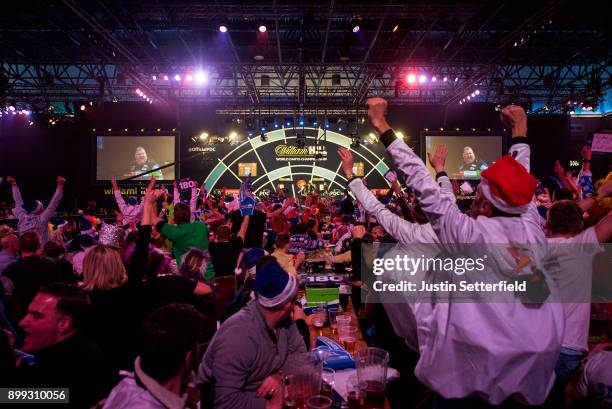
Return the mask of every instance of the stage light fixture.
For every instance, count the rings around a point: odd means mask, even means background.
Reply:
[[[330,128],[330,124],[325,124],[325,128],[328,129]]]
[[[343,128],[341,127],[339,127],[338,130],[340,132],[342,132]]]
[[[204,132],[203,132],[199,135],[199,139],[202,141],[204,141],[208,139],[209,135],[208,133]]]
[[[423,84],[423,83],[427,82],[427,76],[423,74],[422,73],[419,77],[419,83]]]
[[[253,135],[253,132],[248,132],[247,136],[248,135],[250,137],[254,136]]]
[[[168,81],[169,79],[168,75],[164,75],[163,78],[165,81]]]
[[[360,26],[359,25],[355,25],[352,29],[353,34],[354,33],[356,33],[360,30]]]
[[[207,82],[208,76],[207,78],[207,73],[201,70],[197,72],[196,71],[195,77],[196,83],[200,84],[204,84]]]
[[[180,74],[176,74],[174,77],[174,78],[176,81],[180,81],[181,79],[181,78]]]
[[[220,25],[219,27],[219,31],[223,33],[227,32],[228,29],[227,28],[225,25]]]
[[[237,139],[238,135],[237,132],[233,131],[228,135],[230,136],[228,136],[230,140],[234,140]]]
[[[409,84],[413,84],[416,80],[416,75],[411,73],[406,76],[406,80]]]
[[[396,133],[395,131],[395,134],[398,140],[399,139],[404,139],[404,135],[401,131],[397,131]]]
[[[31,127],[34,123],[33,121],[29,121],[28,123]]]
[[[457,82],[458,81],[458,77],[455,77],[455,80],[453,81]]]
[[[437,81],[437,77],[436,76],[432,76],[431,80],[432,82],[436,82]]]
[[[466,99],[469,100],[472,98],[468,95]]]
[[[264,25],[260,25],[259,28],[259,32],[264,33],[267,31],[267,27]]]
[[[7,108],[11,111],[15,111],[15,107],[11,105],[12,106],[10,106]]]
[[[83,111],[87,108],[86,107],[83,103],[80,107],[80,110]]]
[[[157,76],[155,75],[153,75],[152,78],[154,81],[157,80]]]
[[[193,78],[191,74],[187,74],[185,79],[186,79],[187,82],[191,82]]]
[[[273,125],[275,129],[278,129],[279,128],[279,124],[275,122]]]
[[[302,126],[304,126],[304,122],[305,123],[303,119],[300,119],[299,121],[299,125]]]
[[[447,82],[448,81],[448,77],[444,76],[446,77],[443,77],[443,82]]]
[[[477,89],[475,92],[476,95],[479,95],[480,93],[479,89],[478,91]]]
[[[392,32],[396,32],[399,28],[399,25],[395,25],[392,30]]]

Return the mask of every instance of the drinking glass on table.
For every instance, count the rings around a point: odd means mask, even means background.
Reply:
[[[385,396],[385,387],[389,358],[389,352],[379,348],[369,347],[355,354],[354,358],[358,381],[365,393],[365,409],[380,409],[384,408]]]
[[[356,374],[354,374],[348,377],[346,387],[347,385],[347,399],[348,409],[363,409],[365,401],[365,394],[362,389],[357,377]]]
[[[312,323],[318,331],[320,336],[323,336],[322,330],[325,325],[327,317],[327,310],[325,306],[320,307],[313,308],[312,319]]]
[[[353,355],[355,352],[355,345],[357,341],[358,337],[359,329],[353,326],[344,326],[338,328],[338,332],[339,340],[344,348],[349,354]]]
[[[337,315],[336,318],[336,323],[338,328],[343,327],[349,326],[351,323],[351,316],[349,315]]]
[[[337,335],[337,323],[336,318],[342,313],[342,309],[340,308],[329,308],[328,310],[329,320],[329,324],[331,329],[332,335]]]
[[[326,409],[331,408],[332,403],[332,399],[326,396],[320,395],[315,395],[308,398],[307,403],[307,409]]]
[[[322,372],[321,395],[327,396],[331,398],[333,389],[335,385],[334,382],[335,373],[334,369],[330,368],[325,368],[324,366]]]

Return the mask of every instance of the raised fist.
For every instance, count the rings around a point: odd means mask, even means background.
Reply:
[[[66,180],[64,177],[60,176],[58,176],[57,179],[57,184],[61,186],[63,186],[65,184]]]
[[[523,108],[519,106],[515,105],[509,105],[503,108],[500,115],[503,122],[509,127],[513,130],[513,136],[526,136],[527,124],[527,119],[526,114]]]
[[[342,164],[341,164],[343,171],[347,178],[351,177],[353,173],[353,168],[354,162],[352,153],[347,149],[342,147],[337,150],[341,159]]]
[[[6,179],[8,183],[9,183],[13,186],[15,186],[17,183],[14,177],[10,176],[7,176],[7,179]]]
[[[383,129],[388,126],[385,117],[388,105],[387,101],[382,98],[375,97],[367,100],[366,102],[368,109],[368,116],[371,123],[374,127],[379,133],[383,133],[388,129]]]

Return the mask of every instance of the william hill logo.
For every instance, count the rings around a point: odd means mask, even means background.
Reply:
[[[309,146],[301,148],[293,145],[279,145],[275,147],[275,153],[277,156],[292,157],[299,157],[303,156],[306,157],[319,155],[322,156],[326,156],[327,154],[325,147],[321,146]]]

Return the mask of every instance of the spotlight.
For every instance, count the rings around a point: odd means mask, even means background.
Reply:
[[[340,132],[344,129],[341,127],[339,127],[338,130]]]
[[[219,31],[223,33],[227,32],[227,27],[225,25],[221,25],[220,27],[219,25]]]
[[[437,77],[436,76],[432,76],[431,80],[432,82],[436,82],[437,81]]]
[[[154,81],[157,80],[157,76],[155,75],[153,75],[152,78]]]
[[[471,98],[468,94],[467,99],[468,100],[472,99]]]
[[[86,107],[83,103],[80,107],[80,110],[83,111],[87,108]]]
[[[478,91],[477,89],[475,92],[476,95],[479,95],[480,93],[479,89]]]
[[[422,73],[419,77],[419,83],[425,83],[427,80],[427,76],[423,74]]]
[[[444,78],[443,76],[443,82],[447,82],[448,80],[449,79],[445,76]]]
[[[191,82],[193,78],[191,74],[187,74],[185,79],[186,79],[187,82]]]
[[[253,135],[253,132],[248,132],[247,136],[248,135],[250,137],[254,136]]]
[[[203,132],[199,135],[199,139],[202,141],[205,141],[209,136],[209,134],[205,132]]]
[[[299,120],[299,125],[302,126],[304,126],[304,120],[302,119]]]
[[[174,78],[176,81],[180,81],[181,80],[181,76],[178,74],[177,73],[174,77]]]
[[[325,128],[328,129],[330,128],[330,124],[325,124]]]
[[[142,93],[143,92],[139,89],[136,89],[136,94],[141,95]]]
[[[457,82],[458,81],[458,77],[455,77],[455,80],[453,81]]]
[[[265,127],[261,127],[260,130],[262,132],[264,132],[268,129]]]
[[[371,131],[368,135],[369,138],[373,140],[377,139],[376,138],[376,135],[372,132]]]
[[[474,91],[471,95],[471,96],[473,99],[476,95]]]
[[[357,33],[360,29],[360,26],[359,25],[355,25],[352,30],[353,33]]]
[[[396,132],[395,132],[397,139],[404,139],[404,134],[402,132],[398,131]]]
[[[33,121],[29,121],[28,123],[31,127],[34,123]]]
[[[10,106],[7,108],[11,111],[15,111],[15,107],[11,105],[12,106]]]
[[[279,128],[279,124],[275,122],[273,125],[275,129],[278,129]]]
[[[416,77],[415,74],[408,74],[406,77],[406,81],[410,84],[412,84],[416,81]]]
[[[267,31],[267,27],[264,25],[260,25],[259,28],[259,32],[264,33]]]
[[[392,32],[396,32],[399,28],[399,25],[395,25],[392,30]]]
[[[203,71],[199,70],[201,71],[196,72],[195,77],[196,83],[201,84],[203,84],[207,82],[207,73]]]
[[[30,113],[30,111],[26,109],[24,109],[23,112],[24,115],[29,115]]]
[[[168,81],[169,79],[168,75],[164,75],[163,78],[165,81]]]
[[[229,135],[229,139],[231,140],[235,140],[238,136],[238,134],[236,132],[232,131]]]

